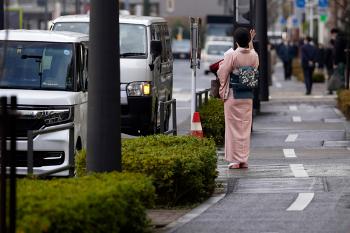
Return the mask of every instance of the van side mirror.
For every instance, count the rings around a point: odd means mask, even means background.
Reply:
[[[151,41],[151,54],[155,57],[157,57],[161,55],[162,51],[162,45],[161,41]]]

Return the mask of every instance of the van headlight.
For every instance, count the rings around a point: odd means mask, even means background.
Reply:
[[[54,125],[61,124],[69,122],[73,120],[73,110],[72,108],[68,108],[66,109],[57,109],[47,110],[41,111],[36,114],[36,118],[39,119],[43,119],[45,123],[46,126],[50,126]]]
[[[151,84],[148,82],[133,82],[128,84],[126,89],[127,91],[128,96],[149,96],[151,93]]]

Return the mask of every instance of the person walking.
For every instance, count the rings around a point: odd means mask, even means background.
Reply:
[[[334,49],[333,53],[334,57],[333,56],[334,66],[334,72],[339,77],[342,84],[344,87],[345,81],[345,70],[346,58],[346,54],[345,50],[347,45],[346,36],[345,34],[338,29],[337,28],[333,28],[332,30],[331,28],[331,37],[334,41]]]
[[[252,102],[253,94],[252,89],[247,89],[241,90],[237,88],[233,79],[231,79],[231,73],[237,74],[239,68],[243,66],[250,66],[256,68],[259,66],[259,58],[253,47],[252,41],[256,34],[254,30],[249,31],[248,29],[240,27],[235,30],[234,35],[234,39],[237,46],[235,50],[231,49],[224,54],[224,59],[220,64],[218,75],[220,82],[220,96],[224,101],[225,129],[225,158],[229,163],[229,169],[248,168],[248,158],[250,151],[250,142],[252,119]]]
[[[292,61],[294,57],[293,52],[294,54],[293,48],[289,41],[288,40],[284,40],[278,47],[277,52],[280,59],[282,60],[284,69],[284,76],[285,80],[289,80],[291,79],[292,71]]]
[[[302,66],[304,75],[304,79],[306,90],[306,95],[310,95],[312,91],[312,83],[313,85],[312,77],[315,67],[316,52],[317,52],[315,47],[312,43],[312,39],[311,37],[307,37],[304,42],[304,46],[303,44],[301,48]]]

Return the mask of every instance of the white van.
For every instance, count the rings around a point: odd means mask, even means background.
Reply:
[[[121,126],[122,132],[137,135],[139,134],[144,135],[156,133],[160,127],[159,101],[167,101],[172,99],[173,73],[173,58],[171,50],[171,40],[166,20],[158,17],[119,16],[120,26],[120,52],[121,82]],[[85,33],[89,33],[89,15],[72,15],[70,16],[62,16],[52,21],[51,31],[72,31]],[[166,114],[166,120],[164,124],[166,131],[168,127],[170,115],[170,108],[168,108]]]
[[[4,60],[3,74],[0,80],[0,96],[17,96],[19,118],[16,125],[17,146],[16,163],[18,174],[27,174],[27,152],[28,144],[27,131],[32,130],[51,129],[56,126],[74,123],[74,146],[77,151],[86,147],[87,97],[87,55],[88,35],[69,32],[36,31],[22,30],[9,30],[8,32],[0,30],[0,57]],[[69,129],[35,136],[33,141],[34,149],[33,155],[34,159],[34,173],[36,174],[67,166],[72,159],[69,150]],[[68,175],[70,171],[64,171],[55,175]]]

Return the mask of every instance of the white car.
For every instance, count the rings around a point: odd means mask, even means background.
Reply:
[[[67,166],[74,161],[74,150],[80,150],[86,146],[87,98],[87,63],[88,36],[83,34],[68,32],[57,32],[38,30],[10,30],[0,32],[0,55],[4,61],[4,70],[0,85],[1,96],[17,96],[19,118],[16,123],[17,148],[16,161],[17,173],[23,175],[27,174],[27,163],[28,131],[49,130],[61,126],[74,125],[73,139],[68,129],[38,135],[33,138],[33,146],[34,174],[38,174]],[[54,175],[61,176],[73,175],[71,169]],[[73,140],[74,148],[69,147],[69,139]]]
[[[209,67],[212,64],[224,58],[224,53],[228,50],[233,47],[233,42],[231,41],[208,41],[205,46],[202,52],[202,56],[201,59],[202,64],[201,66],[204,71],[206,75],[210,72]]]
[[[173,76],[173,59],[171,47],[171,38],[168,29],[167,21],[163,18],[157,17],[133,16],[123,16],[119,16],[120,37],[119,44],[120,42],[121,108],[121,129],[123,133],[134,135],[144,135],[153,134],[160,129],[160,102],[168,101],[172,99]],[[89,33],[89,15],[71,15],[69,16],[61,16],[52,21],[51,31],[76,31]],[[166,108],[166,119],[164,123],[165,130],[168,130],[170,115],[170,108]]]

